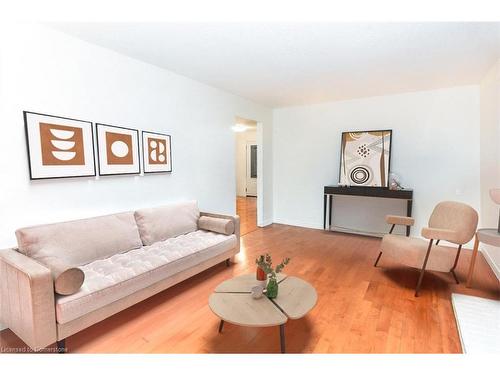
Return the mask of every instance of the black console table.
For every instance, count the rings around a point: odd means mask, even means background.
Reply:
[[[340,195],[357,196],[372,197],[396,199],[402,199],[407,201],[407,216],[410,217],[412,212],[413,190],[409,189],[397,190],[391,190],[387,188],[377,187],[354,186],[346,187],[333,185],[335,186],[324,186],[324,210],[323,215],[324,227],[325,231],[327,227],[326,221],[327,217],[327,200],[328,202],[328,228],[331,228],[332,218],[332,205],[333,195]],[[410,233],[410,227],[407,227],[406,234],[408,237]]]

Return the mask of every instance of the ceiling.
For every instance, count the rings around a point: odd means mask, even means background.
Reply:
[[[202,82],[271,107],[279,107],[314,103],[478,83],[484,73],[500,56],[500,23],[57,23],[50,26],[82,39]]]

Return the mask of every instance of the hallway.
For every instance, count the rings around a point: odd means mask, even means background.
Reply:
[[[236,207],[237,213],[240,217],[240,228],[242,236],[253,231],[257,230],[257,211],[256,207],[257,197],[247,197],[237,196],[236,201]]]

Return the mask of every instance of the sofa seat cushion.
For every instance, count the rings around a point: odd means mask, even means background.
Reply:
[[[90,312],[98,309],[185,270],[211,258],[231,250],[237,246],[237,239],[235,235],[228,236],[201,230],[193,232],[124,253],[114,255],[109,258],[95,261],[82,267],[85,274],[85,281],[80,290],[71,296],[56,296],[56,318],[58,323],[63,324],[78,318]]]

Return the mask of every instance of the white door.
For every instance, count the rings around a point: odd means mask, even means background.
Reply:
[[[257,196],[257,144],[254,142],[248,142],[246,148],[246,196]]]

